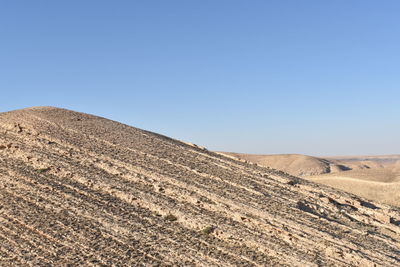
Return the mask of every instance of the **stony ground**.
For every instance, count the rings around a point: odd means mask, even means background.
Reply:
[[[299,179],[283,173],[210,152],[205,149],[98,117],[55,108],[46,107],[28,109],[0,114],[0,266],[281,266],[400,266],[400,211],[396,208],[374,203],[334,189]]]

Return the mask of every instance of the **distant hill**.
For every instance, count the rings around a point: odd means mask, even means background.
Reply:
[[[249,163],[213,152],[201,147],[95,116],[51,107],[41,107],[0,113],[0,266],[400,266],[400,209],[375,202],[269,168]]]
[[[229,153],[223,152],[229,155],[244,160],[280,170],[296,176],[300,176],[313,181],[340,189],[373,200],[393,205],[400,206],[400,155],[368,156],[346,157],[335,157],[321,158],[297,154],[267,155],[242,154],[238,153]]]
[[[331,160],[298,154],[287,154],[267,155],[245,154],[227,152],[223,152],[223,153],[266,166],[283,171],[296,176],[305,176],[321,174],[344,171],[345,170],[350,170],[351,168],[343,163],[333,159]]]

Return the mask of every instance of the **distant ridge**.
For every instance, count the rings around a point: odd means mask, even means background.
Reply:
[[[201,147],[92,115],[51,107],[35,107],[0,114],[0,266],[375,266],[398,266],[400,262],[400,209],[376,203],[332,188],[310,182],[279,171],[215,153]]]
[[[320,158],[299,154],[283,154],[267,155],[247,154],[228,152],[223,152],[223,153],[266,166],[284,171],[293,175],[298,176],[305,176],[337,172],[345,170],[349,170],[352,168],[350,166],[346,166],[345,164],[333,159],[332,160]]]
[[[263,166],[278,169],[293,175],[302,177],[311,181],[334,187],[338,189],[364,197],[368,199],[400,207],[400,155],[362,156],[332,157],[321,158],[298,154],[257,155],[253,154],[246,154],[227,152],[219,152],[242,160],[259,164]]]

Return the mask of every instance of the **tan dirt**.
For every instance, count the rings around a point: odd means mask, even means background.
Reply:
[[[259,155],[221,152],[230,156],[269,167],[281,170],[290,174],[297,176],[322,184],[334,187],[338,189],[364,197],[371,200],[400,207],[400,155],[369,156],[335,157],[319,158],[305,155],[295,154],[269,155]]]
[[[368,201],[362,198],[292,176],[283,172],[249,163],[209,151],[204,148],[91,115],[50,107],[40,107],[9,112],[0,114],[0,266],[398,266],[400,262],[400,209]]]

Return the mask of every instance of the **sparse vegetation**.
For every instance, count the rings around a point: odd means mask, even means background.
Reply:
[[[216,227],[214,226],[209,226],[205,227],[202,231],[202,233],[207,235],[213,233],[215,231]]]
[[[173,221],[177,221],[178,218],[175,216],[171,214],[169,214],[165,216],[165,220],[173,222]]]
[[[41,168],[36,171],[39,173],[44,173],[50,170],[50,167],[46,167],[48,168]]]

